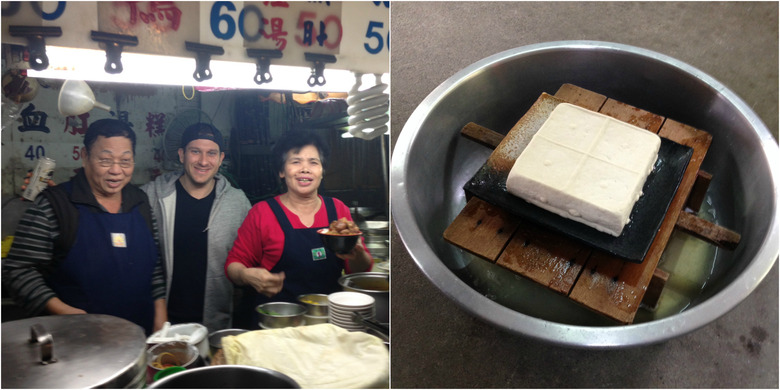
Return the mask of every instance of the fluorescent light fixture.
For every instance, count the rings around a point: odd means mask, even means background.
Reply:
[[[63,79],[73,79],[91,81],[203,87],[249,89],[261,89],[282,91],[349,92],[356,78],[350,70],[324,69],[326,85],[311,87],[306,83],[311,73],[311,68],[270,64],[270,71],[273,78],[272,82],[259,85],[253,81],[257,72],[256,65],[252,63],[221,61],[213,59],[209,62],[212,78],[199,83],[193,77],[196,67],[195,58],[189,58],[122,52],[121,61],[124,72],[117,74],[110,74],[104,71],[106,56],[104,51],[96,50],[46,46],[46,53],[49,59],[49,67],[42,71],[28,70],[28,76],[40,78]]]
[[[341,138],[345,139],[352,138],[357,138],[347,131],[349,127],[345,127],[341,129],[341,130],[345,131],[341,134]],[[390,126],[388,121],[388,130],[382,135],[390,135]],[[374,129],[365,129],[364,132],[367,133],[373,130]]]

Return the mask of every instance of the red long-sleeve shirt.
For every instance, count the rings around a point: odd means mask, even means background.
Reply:
[[[240,263],[247,267],[260,267],[271,270],[280,259],[283,251],[285,237],[282,229],[273,212],[266,202],[259,202],[252,207],[238,231],[238,235],[228,255],[225,266],[226,276],[228,266],[232,263]],[[315,215],[314,221],[311,227],[323,228],[328,227],[331,221],[328,220],[326,208],[321,196],[322,205]],[[302,229],[309,228],[302,223],[299,217],[282,204],[279,195],[275,197],[294,229]],[[345,218],[352,220],[349,208],[340,200],[333,198],[338,219]],[[345,262],[346,272],[350,273],[348,262]],[[365,245],[362,236],[361,241]]]

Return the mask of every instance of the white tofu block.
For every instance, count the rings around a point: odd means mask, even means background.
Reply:
[[[642,194],[642,188],[656,161],[661,142],[660,137],[654,133],[604,115],[567,103],[562,103],[557,106],[515,162],[508,176],[506,184],[508,192],[544,209],[618,237],[627,223],[634,205]]]

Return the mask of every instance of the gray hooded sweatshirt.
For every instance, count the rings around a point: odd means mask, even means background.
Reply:
[[[233,285],[225,275],[224,265],[237,234],[238,229],[252,206],[242,190],[232,187],[222,175],[216,174],[216,192],[207,227],[208,250],[203,322],[210,332],[231,327],[232,314]],[[180,171],[163,174],[153,181],[140,187],[148,195],[154,216],[157,222],[162,249],[167,284],[166,299],[168,298],[174,269],[173,254],[173,244],[176,203],[176,181],[184,174]]]

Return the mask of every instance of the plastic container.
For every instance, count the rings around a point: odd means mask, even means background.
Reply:
[[[198,349],[194,346],[185,341],[171,341],[155,345],[146,351],[147,373],[147,384],[152,383],[156,374],[166,369],[174,366],[178,366],[186,368],[193,368],[203,365]]]

